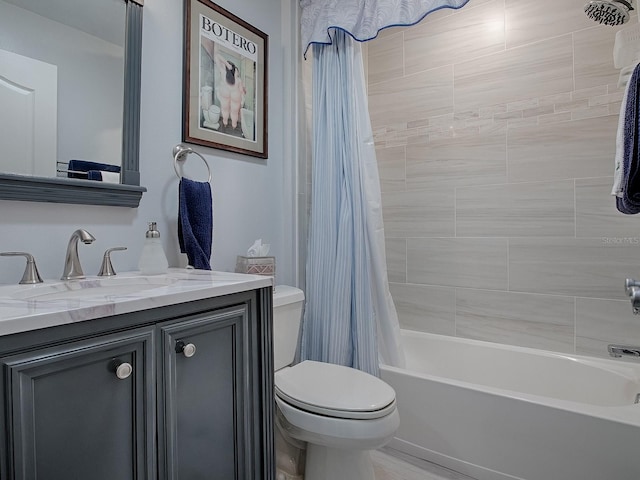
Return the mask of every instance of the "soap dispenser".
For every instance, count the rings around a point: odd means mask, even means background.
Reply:
[[[156,222],[150,222],[145,237],[145,241],[140,259],[138,265],[140,272],[145,275],[152,275],[166,273],[168,266],[168,262],[160,240],[160,234],[157,229]]]

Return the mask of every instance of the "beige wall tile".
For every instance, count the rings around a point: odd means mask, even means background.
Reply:
[[[620,104],[623,98],[624,94],[622,89],[616,92],[603,95],[592,96],[589,100],[589,106],[607,105],[616,104]]]
[[[369,86],[369,108],[373,128],[401,122],[406,123],[453,112],[453,66],[447,66],[389,81],[382,82]]]
[[[383,41],[376,41],[368,42],[368,83],[373,84],[388,80],[394,80],[403,76],[404,72],[403,65],[403,32],[400,31],[394,35],[386,35]]]
[[[597,25],[583,13],[583,6],[585,2],[581,0],[537,0],[533,1],[513,0],[505,0],[505,12],[506,22],[505,26],[507,43],[507,47],[511,48],[557,36]]]
[[[640,322],[638,317],[633,315],[631,305],[628,300],[612,300],[576,298],[576,353],[581,354],[610,358],[607,349],[608,344],[640,345]]]
[[[473,301],[462,305],[458,335],[552,350],[572,351],[570,310],[576,301],[584,312],[594,312],[578,326],[578,352],[598,355],[607,336],[594,331],[610,304],[621,311],[610,323],[624,324],[630,310],[623,287],[624,277],[640,276],[633,259],[640,258],[640,234],[633,217],[619,214],[610,195],[616,130],[622,90],[617,87],[618,73],[613,67],[613,44],[617,28],[597,25],[583,14],[584,0],[472,0],[460,11],[444,9],[431,14],[415,27],[385,30],[378,40],[369,43],[369,105],[377,145],[390,147],[378,152],[383,199],[389,278],[413,328],[422,328],[421,310],[433,311],[427,329],[446,331],[450,323],[447,309],[454,286]],[[394,61],[401,53],[397,43],[404,37],[404,78]],[[624,29],[638,21],[634,14]],[[612,332],[627,331],[611,325]]]
[[[563,236],[574,235],[574,187],[572,179],[567,181],[512,184],[474,187],[461,187],[456,189],[456,234],[460,237]]]
[[[518,128],[509,130],[507,136],[507,162],[510,182],[526,182],[587,177],[598,177],[612,174],[618,117],[611,115],[602,118],[586,119],[575,121]]]
[[[502,122],[493,122],[490,124],[483,127],[481,126],[479,130],[479,134],[481,135],[504,134],[506,134],[508,127],[506,120]]]
[[[493,118],[497,114],[504,113],[508,111],[508,104],[496,104],[498,105],[483,106],[479,107],[479,118]]]
[[[597,106],[591,107],[584,109],[576,110],[571,112],[571,120],[579,120],[588,118],[605,117],[611,114],[608,105],[599,105]]]
[[[385,238],[385,245],[387,268],[388,282],[406,283],[406,263],[407,265],[406,239],[402,238]]]
[[[440,23],[450,21],[445,17],[449,17],[457,12],[455,9],[443,8],[436,11],[430,13],[422,19],[416,24],[408,27],[404,27],[405,31],[409,31],[416,28],[420,28],[426,23]],[[472,0],[467,4],[470,5],[472,1],[474,4],[483,3],[491,0]]]
[[[398,315],[401,327],[407,329],[439,334],[455,335],[455,288],[402,284],[391,283],[390,289]]]
[[[463,8],[445,19],[438,19],[428,16],[424,21],[412,28],[406,30],[404,39],[405,63],[405,73],[410,74],[445,65],[474,59],[478,57],[504,50],[504,15],[503,0],[494,0],[473,8],[473,4]]]
[[[494,289],[507,289],[507,239],[490,239],[476,238],[472,239],[444,238],[425,239],[417,238],[408,238],[407,243],[407,282],[412,283],[447,286]]]
[[[408,27],[402,26],[395,26],[393,27],[389,27],[379,31],[377,36],[375,39],[365,43],[365,45],[371,45],[374,43],[383,42],[387,38],[391,36],[397,35],[399,33],[404,31]]]
[[[405,146],[398,147],[382,148],[376,149],[376,155],[379,172],[381,191],[405,190]]]
[[[532,99],[526,99],[509,103],[507,106],[509,111],[520,110],[525,110],[538,107],[539,106],[539,100],[536,98]]]
[[[507,121],[508,130],[516,128],[535,126],[538,125],[538,117],[527,117],[529,118],[515,119],[511,119]]]
[[[608,105],[609,109],[609,114],[612,115],[619,115],[621,109],[622,103],[623,102],[615,102]]]
[[[594,23],[594,27],[574,32],[573,36],[574,42],[574,56],[575,86],[576,90],[602,85],[618,83],[619,70],[615,69],[613,54],[616,30],[598,25]]]
[[[506,182],[506,134],[481,136],[475,135],[432,142],[426,145],[407,146],[406,156],[407,166],[407,187],[412,188],[424,188],[432,186],[441,186],[476,185],[502,183]]]
[[[455,65],[455,109],[468,109],[484,105],[504,103],[572,91],[573,85],[573,57],[571,35],[565,35],[522,47],[487,56]]]
[[[454,191],[449,188],[440,187],[423,190],[391,191],[383,193],[382,198],[384,224],[387,237],[429,237],[454,236]]]
[[[520,119],[524,116],[521,110],[516,111],[512,111],[514,110],[503,113],[499,113],[494,115],[494,120],[503,120]]]
[[[557,351],[574,353],[574,299],[570,297],[465,289],[457,288],[456,293],[456,335],[468,338]]]
[[[625,299],[624,279],[638,274],[638,269],[634,259],[640,258],[640,244],[608,244],[603,239],[549,238],[510,238],[509,243],[509,290],[514,291],[578,296],[583,297],[613,299]]]
[[[625,215],[616,210],[615,197],[610,195],[612,188],[613,176],[588,179],[576,179],[576,236],[581,237],[598,237],[611,244],[620,243],[640,242],[640,230],[638,226],[638,219],[634,216]],[[613,163],[610,170],[613,174]]]
[[[554,105],[560,103],[564,103],[572,101],[573,97],[572,96],[573,92],[562,92],[564,93],[544,95],[539,97],[538,101],[540,106],[549,105]]]
[[[562,113],[557,113],[545,115],[538,117],[538,124],[541,125],[557,124],[557,123],[570,121],[572,118],[571,112],[560,112]]]
[[[577,89],[572,92],[571,97],[574,100],[585,99],[583,98],[589,99],[593,97],[596,97],[608,94],[608,89],[606,83],[605,85],[601,85],[584,89]]]
[[[523,110],[522,113],[523,118],[536,117],[541,115],[545,115],[549,114],[554,113],[554,106],[550,105],[543,105],[545,106],[540,106]]]
[[[573,99],[568,102],[559,102],[554,105],[554,109],[555,113],[587,109],[589,106],[589,99],[584,98],[582,99]]]

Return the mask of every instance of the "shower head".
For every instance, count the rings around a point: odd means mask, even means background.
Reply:
[[[593,0],[584,5],[584,10],[587,16],[598,23],[611,26],[621,25],[627,22],[630,18],[629,11],[633,10],[631,3],[624,0]]]

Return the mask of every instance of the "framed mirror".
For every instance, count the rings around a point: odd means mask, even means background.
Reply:
[[[0,115],[0,199],[27,201],[137,207],[145,188],[140,186],[139,163],[139,139],[142,32],[142,0],[49,0],[0,0],[0,102],[4,106]]]

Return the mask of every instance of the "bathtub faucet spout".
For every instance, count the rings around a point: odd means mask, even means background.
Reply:
[[[633,357],[640,358],[640,347],[636,346],[632,346],[618,345],[611,344],[607,346],[610,356],[618,358],[625,356],[629,356]]]

